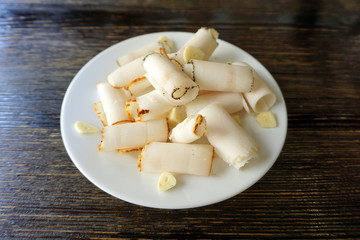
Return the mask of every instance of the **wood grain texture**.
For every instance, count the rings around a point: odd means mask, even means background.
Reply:
[[[189,1],[90,1],[0,0],[0,183],[0,239],[39,238],[89,239],[94,238],[152,239],[156,238],[179,239],[355,239],[360,237],[360,20],[360,3],[354,0],[322,1]],[[221,39],[231,42],[253,55],[273,74],[284,94],[289,116],[288,136],[283,151],[274,166],[259,182],[244,192],[228,200],[202,208],[178,210],[152,209],[133,205],[110,196],[85,179],[72,163],[63,146],[59,125],[61,103],[66,90],[73,77],[83,65],[100,51],[120,41],[140,34],[162,31],[194,31],[201,26],[215,27],[220,33]]]

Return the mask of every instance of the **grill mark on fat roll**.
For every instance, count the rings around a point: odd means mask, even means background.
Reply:
[[[162,48],[160,48],[159,51],[160,54],[164,56],[168,59],[170,60],[170,59],[167,54],[165,50]]]
[[[117,149],[115,150],[119,153],[125,153],[134,151],[138,151],[142,150],[142,147],[138,147],[140,148],[126,149]]]
[[[252,77],[251,85],[249,86],[251,86],[249,92],[252,92],[254,87],[255,78],[254,73],[254,69],[250,68]]]
[[[98,151],[102,151],[102,145],[104,138],[104,128],[106,127],[103,127],[101,132],[102,136],[102,138],[99,145],[98,146]]]
[[[193,133],[196,135],[197,135],[196,132],[197,129],[200,124],[202,124],[203,121],[205,121],[205,119],[202,115],[198,114],[197,119],[196,117],[195,125],[193,129]],[[205,136],[204,135],[206,131],[206,124],[205,126],[205,130],[202,136],[199,137]]]
[[[196,88],[194,87],[199,87],[197,84],[196,86],[186,87],[185,86],[185,90],[183,94],[179,97],[174,97],[174,93],[181,88],[178,87],[174,89],[173,90],[171,96],[174,100],[179,100],[191,89]]]
[[[112,124],[111,126],[113,126],[121,123],[130,122],[134,122],[131,120],[120,120],[122,121],[118,121]]]
[[[130,102],[137,102],[137,101],[136,97],[135,99],[128,99],[126,102],[125,109],[127,113],[127,114],[131,121],[135,121],[135,117],[134,119],[132,115],[131,115],[129,107],[130,107]],[[137,111],[138,113],[138,108]]]
[[[103,125],[103,126],[107,126],[107,125],[103,120],[102,118],[101,120],[101,113],[102,113],[99,109],[98,111],[97,104],[100,104],[98,103],[102,104],[102,103],[103,102],[99,101],[95,103],[94,104],[94,109],[98,117]]]
[[[144,56],[145,57],[141,60],[144,62],[148,56],[149,56],[156,53],[157,52],[152,52]]]
[[[195,73],[195,65],[192,59],[191,61],[190,59],[189,63],[193,66],[192,71],[192,79],[195,83],[196,82]]]
[[[137,115],[142,115],[150,112],[151,111],[147,109],[143,109],[137,113],[139,114]]]
[[[210,176],[212,168],[214,156],[215,154],[215,149],[216,148],[212,147],[212,155],[211,160],[210,167],[209,171],[208,176]]]

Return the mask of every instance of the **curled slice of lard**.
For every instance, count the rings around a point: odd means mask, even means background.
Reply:
[[[104,127],[102,130],[102,140],[99,146],[99,151],[109,151],[116,150],[119,152],[125,152],[137,150],[141,149],[146,144],[153,141],[162,142],[166,142],[168,139],[169,131],[166,117],[161,119],[144,122],[135,122],[119,124],[111,126]]]
[[[216,102],[217,102],[223,106],[229,113],[234,113],[238,112],[243,109],[243,98],[241,94],[240,93],[228,92],[211,92],[199,96],[194,100],[185,105],[184,105],[187,116],[193,115],[197,114],[200,110],[209,104]]]
[[[196,115],[192,115],[188,117],[172,129],[169,139],[171,142],[184,143],[191,143],[197,140],[205,134],[206,130],[206,121],[205,119],[202,115],[198,114]]]
[[[253,70],[250,66],[246,65],[234,65],[230,64],[192,59],[189,63],[183,65],[184,72],[190,76],[193,80],[196,83],[200,86],[201,90],[219,91],[234,92],[250,92],[253,86],[254,82],[254,77]]]
[[[208,60],[217,47],[218,45],[217,38],[218,40],[219,33],[213,28],[202,27],[197,30],[197,31],[175,54],[174,52],[172,59],[173,59],[181,65],[188,62],[186,61],[188,60],[187,56],[184,56],[184,53],[187,48],[187,47],[191,47],[201,51],[204,55],[202,57],[203,60]]]
[[[153,42],[146,45],[127,54],[122,56],[117,59],[117,63],[120,67],[132,61],[149,53],[155,51],[159,52],[160,49],[164,49],[165,53],[169,53],[173,52],[174,46],[174,44],[172,40],[165,36],[160,36],[156,42]]]
[[[109,74],[108,73],[107,79],[110,85],[114,87],[120,88],[122,87],[126,88],[133,80],[143,77],[145,73],[145,69],[143,68],[142,63],[143,56],[140,57],[126,64],[119,67],[115,70]]]
[[[244,100],[245,98],[247,104],[250,109],[246,108],[250,114],[253,112],[258,113],[269,110],[275,103],[276,101],[276,96],[275,94],[260,76],[255,70],[254,73],[254,84],[253,88],[250,92],[244,93],[243,92]]]
[[[144,68],[146,71],[146,77],[154,87],[157,90],[171,103],[175,105],[182,105],[187,103],[195,99],[199,92],[199,86],[187,75],[165,56],[161,54],[157,53],[152,53],[143,58],[143,64]]]
[[[145,146],[139,154],[138,159],[138,166],[141,172],[165,172],[163,171],[178,173],[205,176],[209,176],[211,171],[214,154],[214,148],[209,144],[192,144],[174,143],[152,142]]]
[[[130,121],[130,119],[127,114],[125,106],[126,106],[126,100],[132,97],[129,91],[123,88],[114,88],[106,82],[101,82],[97,84],[97,88],[101,101],[104,112],[105,112],[108,125],[113,125],[121,122],[125,122]]]
[[[174,106],[174,105],[165,100],[161,94],[156,90],[150,92],[140,96],[133,99],[129,99],[126,103],[126,110],[131,119],[138,121],[146,121],[155,119],[160,117],[164,114],[171,110]]]
[[[218,103],[213,103],[202,109],[199,113],[204,116],[207,122],[207,130],[205,134],[210,144],[215,147],[215,152],[226,162],[230,165],[238,169],[245,165],[248,161],[257,156],[257,152],[259,151],[259,147],[251,136],[241,127],[240,127],[227,111]]]
[[[143,77],[135,79],[128,84],[127,88],[133,97],[134,96],[140,96],[153,90],[154,89],[151,84],[144,75]]]

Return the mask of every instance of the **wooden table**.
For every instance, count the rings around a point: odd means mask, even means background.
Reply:
[[[360,20],[360,2],[355,0],[321,1],[191,1],[111,1],[0,0],[0,137],[0,238],[129,238],[217,239],[221,238],[284,239],[354,239],[360,237]],[[215,27],[220,33],[220,38],[240,47],[255,57],[273,74],[284,94],[288,111],[288,135],[282,153],[272,168],[260,181],[244,192],[228,200],[201,208],[177,210],[153,209],[134,205],[110,196],[89,182],[72,163],[63,145],[59,126],[61,104],[66,90],[73,77],[84,64],[102,50],[124,39],[146,33],[164,31],[195,31],[201,26]]]

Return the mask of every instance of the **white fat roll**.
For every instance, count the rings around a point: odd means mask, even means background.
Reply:
[[[182,105],[187,103],[191,101],[197,97],[199,90],[199,86],[193,82],[191,78],[183,72],[173,63],[165,56],[158,53],[153,53],[148,55],[144,58],[143,65],[146,71],[146,77],[154,87],[157,90],[171,103],[177,105]]]
[[[165,38],[169,41],[159,41],[151,43],[148,44],[125,55],[117,59],[118,66],[122,66],[134,60],[147,54],[151,52],[159,52],[160,48],[165,49],[163,50],[167,53],[173,52],[169,42],[167,42],[172,40]]]
[[[142,64],[144,56],[142,56],[124,65],[119,67],[108,75],[107,79],[110,85],[114,87],[128,87],[129,83],[136,79],[141,78],[145,75],[145,70]]]
[[[152,90],[154,89],[151,84],[147,79],[145,76],[144,77],[138,78],[134,80],[129,83],[127,88],[133,96],[139,96],[151,91]]]
[[[213,103],[202,109],[199,113],[204,116],[207,122],[207,130],[205,134],[210,144],[214,146],[216,154],[230,165],[238,169],[245,165],[252,158],[256,157],[259,147],[253,139],[244,129],[240,127],[227,111],[218,103]]]
[[[193,115],[197,114],[200,110],[206,106],[211,103],[216,102],[220,103],[229,113],[234,113],[238,112],[243,109],[243,98],[241,94],[240,93],[228,92],[210,92],[212,93],[207,93],[203,95],[198,96],[195,100],[185,105],[185,108],[187,116]]]
[[[252,110],[248,110],[249,113],[253,112],[258,113],[269,110],[275,103],[276,101],[276,97],[275,93],[271,90],[261,77],[254,71],[254,86],[251,92],[245,93],[243,95],[248,105],[251,109]]]
[[[211,171],[214,154],[214,148],[208,144],[194,144],[172,143],[151,142],[143,148],[138,157],[138,166],[141,172],[164,172],[164,171],[184,174],[188,174],[204,176],[209,176]]]
[[[254,80],[253,70],[250,66],[246,65],[232,65],[227,63],[223,63],[207,61],[193,59],[188,63],[183,65],[183,69],[185,73],[189,76],[200,86],[201,90],[219,91],[236,92],[250,92],[252,88]]]
[[[243,100],[243,106],[246,112],[250,114],[254,114],[254,112],[247,102],[245,98],[243,93],[242,92]]]
[[[213,28],[211,28],[201,27],[174,55],[173,59],[174,59],[181,64],[182,64],[186,63],[183,55],[184,51],[187,46],[191,46],[195,48],[197,48],[201,50],[205,53],[204,58],[204,60],[208,60],[217,47],[218,45],[217,38],[218,40],[218,32]]]
[[[119,122],[130,121],[130,119],[126,111],[125,105],[127,99],[131,98],[130,92],[123,88],[114,88],[106,82],[102,82],[97,84],[97,88],[104,111],[106,115],[108,125],[113,125],[119,123]]]
[[[128,114],[133,120],[138,121],[146,121],[158,118],[172,109],[174,105],[165,100],[163,96],[156,90],[150,92],[135,98],[131,99],[126,102],[126,110]]]
[[[162,142],[166,142],[168,138],[169,131],[166,117],[161,119],[144,122],[134,122],[115,125],[111,126],[103,127],[102,132],[102,140],[99,146],[99,150],[107,151],[118,150],[119,152],[123,152],[135,150],[139,150],[141,148],[146,144],[153,141]]]
[[[188,117],[174,128],[172,130],[169,139],[171,142],[182,143],[189,143],[193,142],[197,140],[205,134],[206,130],[206,121],[205,119],[202,115],[198,114],[196,115],[192,115]]]
[[[101,101],[94,103],[94,109],[97,115],[104,126],[107,126],[108,125],[106,115]]]

